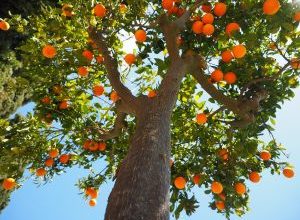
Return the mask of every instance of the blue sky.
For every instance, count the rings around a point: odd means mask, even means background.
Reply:
[[[109,182],[101,187],[97,206],[91,209],[79,193],[78,188],[74,185],[79,178],[87,175],[87,171],[76,168],[72,168],[65,174],[54,178],[53,182],[39,187],[33,183],[33,179],[28,179],[24,184],[22,188],[16,191],[12,194],[11,201],[9,205],[0,216],[0,220],[51,220],[55,219],[76,220],[102,220],[104,215],[107,199],[113,185],[113,183]],[[300,179],[297,173],[297,167],[300,167],[300,159],[299,128],[300,116],[299,112],[300,102],[300,88],[296,92],[296,96],[291,102],[286,102],[281,110],[277,113],[277,122],[275,134],[277,140],[283,144],[290,155],[289,160],[295,167],[296,171],[295,179],[289,180],[282,176],[273,176],[268,173],[264,173],[262,180],[259,184],[248,184],[251,190],[250,195],[251,196],[250,205],[251,211],[241,218],[233,216],[232,219],[256,220],[260,220],[264,218],[275,220],[300,220],[298,211],[300,207],[299,199],[300,197]],[[216,213],[208,208],[209,195],[205,195],[201,189],[195,190],[197,198],[200,202],[200,206],[195,214],[191,217],[182,216],[179,220],[197,220],[201,219],[220,220],[226,219],[221,215]],[[94,166],[101,166],[100,162]],[[269,139],[268,134],[264,138]],[[28,106],[25,110],[32,107]]]

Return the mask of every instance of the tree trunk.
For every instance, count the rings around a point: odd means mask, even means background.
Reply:
[[[137,124],[134,136],[132,137],[130,149],[127,156],[123,161],[117,176],[115,185],[109,197],[108,203],[105,216],[105,220],[169,220],[169,198],[170,176],[169,160],[170,156],[170,109],[167,110],[162,103],[155,102],[151,101],[149,106],[145,106],[145,110],[137,116]]]

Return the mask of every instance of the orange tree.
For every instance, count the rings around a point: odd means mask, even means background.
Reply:
[[[92,170],[89,176],[79,181],[78,185],[92,206],[96,205],[99,187],[108,179],[115,179],[115,184],[109,197],[105,219],[169,219],[170,211],[178,218],[183,209],[190,216],[198,206],[197,198],[190,192],[193,187],[202,187],[205,193],[212,195],[211,208],[229,217],[233,212],[240,216],[247,211],[248,191],[244,181],[248,179],[255,183],[260,181],[260,173],[267,168],[273,174],[282,172],[287,177],[293,177],[294,171],[287,162],[282,162],[283,148],[274,138],[265,143],[260,138],[264,132],[272,133],[276,111],[284,101],[294,96],[292,89],[298,87],[299,63],[299,5],[284,0],[248,1],[155,0],[99,1],[68,0],[60,2],[60,7],[45,7],[41,13],[30,17],[25,21],[17,15],[1,20],[1,30],[6,31],[17,30],[31,36],[19,49],[22,55],[24,74],[34,82],[33,99],[36,104],[33,113],[15,123],[2,120],[0,149],[2,188],[8,191],[18,186],[14,181],[20,182],[22,173],[15,167],[19,164],[31,170],[37,179],[46,181],[76,164],[90,170],[94,161],[102,160],[107,166],[102,170]],[[129,36],[136,41],[137,49],[128,54],[124,53],[123,43]]]

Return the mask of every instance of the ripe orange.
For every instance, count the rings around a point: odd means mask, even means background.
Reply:
[[[202,18],[202,22],[205,24],[212,24],[214,22],[214,18],[213,14],[209,13],[205,14]]]
[[[93,53],[89,50],[85,50],[82,52],[82,56],[84,56],[87,60],[91,61],[93,58]]]
[[[66,17],[72,17],[74,14],[72,11],[73,6],[69,4],[64,4],[62,7],[62,15]]]
[[[49,157],[52,158],[56,158],[59,154],[59,150],[55,148],[53,149],[51,149],[48,154],[49,154]]]
[[[58,107],[60,110],[64,110],[69,108],[69,105],[67,100],[64,100],[60,102]]]
[[[156,91],[152,90],[149,91],[147,96],[150,98],[152,98],[156,97],[157,93],[156,95]]]
[[[142,43],[146,41],[147,37],[147,35],[145,31],[141,29],[139,31],[138,29],[135,33],[135,38],[137,42]]]
[[[288,178],[290,178],[294,177],[294,172],[292,168],[290,167],[285,167],[283,170],[283,175]]]
[[[220,69],[216,69],[216,70],[212,72],[211,77],[211,78],[214,82],[218,82],[222,80],[223,80],[223,73]]]
[[[91,197],[92,199],[96,199],[98,196],[98,190],[95,189],[91,187],[87,188],[85,192],[86,194],[87,195]]]
[[[225,161],[229,159],[229,153],[227,149],[224,148],[219,150],[218,155],[221,159]]]
[[[279,10],[281,6],[279,1],[277,0],[266,0],[263,5],[263,10],[264,14],[268,15],[272,15],[276,14]]]
[[[230,36],[235,32],[240,30],[240,27],[238,23],[235,22],[227,24],[226,28],[225,29],[226,34]]]
[[[250,173],[249,176],[249,180],[254,183],[258,183],[260,181],[260,177],[261,178],[259,173],[254,171]]]
[[[100,85],[94,85],[93,88],[93,94],[96,96],[101,96],[104,92],[104,87]]]
[[[193,181],[195,185],[198,185],[200,183],[201,177],[199,174],[195,174],[193,177]]]
[[[237,45],[233,47],[232,50],[233,54],[235,58],[243,58],[246,54],[246,47],[243,45]]]
[[[8,190],[12,190],[16,185],[15,179],[11,178],[6,178],[5,180],[4,178],[2,185],[3,189]]]
[[[210,12],[212,8],[211,5],[205,4],[204,3],[201,7],[202,11],[208,13]]]
[[[246,193],[246,188],[245,184],[241,183],[236,183],[234,187],[235,187],[235,190],[237,194],[242,195]]]
[[[48,158],[47,160],[46,158],[45,165],[45,166],[50,167],[52,167],[54,163],[54,162],[53,158]]]
[[[227,7],[226,4],[219,2],[217,4],[216,2],[214,9],[214,13],[215,15],[220,17],[224,15],[225,15],[226,11],[227,11]]]
[[[3,20],[1,21],[0,22],[0,29],[4,31],[5,31],[9,30],[10,26],[9,23]]]
[[[222,59],[225,63],[227,63],[232,62],[230,61],[234,58],[233,57],[231,50],[225,50],[227,51],[223,51],[221,55]]]
[[[118,101],[120,98],[117,93],[116,91],[112,91],[110,95],[110,99],[114,102]]]
[[[125,62],[129,65],[130,65],[134,64],[136,60],[136,56],[133,54],[127,54],[124,58]]]
[[[218,194],[222,193],[223,189],[223,187],[221,183],[216,181],[215,181],[213,182],[212,182],[211,186],[211,190],[214,194]]]
[[[55,57],[57,52],[56,51],[55,47],[54,47],[51,45],[45,45],[42,50],[43,57],[44,56],[47,58],[53,58]]]
[[[43,104],[50,104],[51,102],[51,101],[50,97],[46,96],[42,98],[41,101]]]
[[[77,71],[78,75],[80,75],[82,77],[86,77],[88,74],[88,69],[86,67],[82,66],[78,68]]]
[[[91,199],[89,202],[89,205],[92,207],[96,206],[97,202],[95,199]]]
[[[184,177],[176,177],[174,181],[174,184],[177,189],[184,189],[186,184],[186,181]]]
[[[102,62],[103,64],[104,58],[102,55],[100,55],[96,57],[96,59],[97,63],[101,64]]]
[[[205,113],[201,113],[196,115],[196,120],[198,124],[202,125],[206,123],[207,121],[207,117]]]
[[[203,27],[202,31],[204,35],[209,36],[213,34],[215,30],[214,26],[211,24],[205,24]]]
[[[126,13],[127,12],[127,8],[126,4],[121,3],[119,6],[119,9],[122,14]]]
[[[98,143],[98,150],[100,151],[104,151],[106,148],[106,143],[105,142],[102,142]]]
[[[94,141],[91,141],[89,145],[89,150],[92,151],[97,151],[98,149],[98,143]]]
[[[166,10],[171,10],[173,8],[175,1],[173,0],[163,0],[162,3],[162,7]]]
[[[298,22],[300,21],[300,11],[299,11],[295,13],[294,15],[294,19],[297,23]]]
[[[224,193],[220,193],[219,195],[218,193],[219,198],[223,200],[224,202],[226,199],[226,195]]]
[[[291,67],[294,69],[300,69],[300,59],[296,58],[292,58],[291,61]]]
[[[40,176],[45,176],[47,172],[44,168],[40,168],[36,170],[36,176],[42,177]]]
[[[225,209],[225,205],[224,201],[216,201],[215,204],[217,208],[217,209],[221,211]]]
[[[237,81],[237,77],[235,73],[233,72],[229,72],[224,75],[224,79],[227,83],[228,84],[233,84]]]
[[[260,158],[265,161],[267,161],[271,159],[271,155],[269,151],[265,150],[263,150],[260,154]]]
[[[199,21],[195,21],[192,26],[192,29],[195,34],[199,34],[202,33],[203,26],[203,22]]]
[[[59,159],[60,163],[65,164],[67,164],[68,163],[70,159],[70,155],[66,154],[62,154]]]
[[[101,5],[103,4],[98,4],[94,7],[93,12],[94,10],[94,15],[98,17],[103,18],[106,14],[106,10],[105,6]]]

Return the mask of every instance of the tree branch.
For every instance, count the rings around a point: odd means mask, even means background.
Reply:
[[[135,104],[136,98],[126,86],[121,82],[120,77],[120,73],[118,70],[118,64],[116,59],[112,57],[110,52],[106,44],[106,41],[102,34],[96,31],[96,29],[91,27],[90,29],[89,27],[89,34],[91,38],[95,43],[102,53],[104,58],[104,64],[107,71],[107,76],[113,88],[124,101],[128,103]]]

